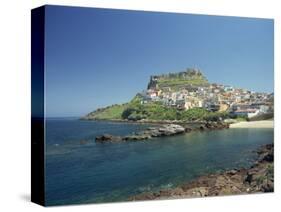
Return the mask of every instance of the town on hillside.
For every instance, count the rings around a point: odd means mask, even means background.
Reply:
[[[164,106],[174,108],[181,110],[187,110],[193,108],[204,108],[215,113],[217,111],[222,112],[226,111],[233,114],[244,116],[248,118],[263,114],[273,113],[274,107],[274,93],[264,93],[251,91],[231,86],[214,83],[209,83],[206,78],[199,69],[188,69],[185,71],[176,73],[172,73],[155,76],[151,76],[147,89],[138,94],[141,99],[141,104],[146,104],[150,102],[161,102]]]

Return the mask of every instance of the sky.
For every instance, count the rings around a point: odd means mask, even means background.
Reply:
[[[274,24],[272,19],[263,19],[167,13],[72,7],[51,6],[46,6],[45,27],[46,108],[46,117],[82,116],[98,108],[117,103],[125,103],[134,97],[136,93],[146,89],[150,76],[165,73],[183,71],[187,68],[199,68],[209,81],[260,92],[273,92],[274,84]]]

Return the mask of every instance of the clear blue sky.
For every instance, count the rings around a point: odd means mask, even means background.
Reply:
[[[210,82],[216,82],[257,91],[268,92],[273,92],[274,83],[273,38],[273,20],[263,19],[194,15],[118,10],[113,10],[86,8],[46,6],[46,13],[46,102],[47,117],[72,116],[81,116],[97,108],[116,103],[123,103],[128,101],[137,93],[146,88],[150,75],[162,73],[181,71],[188,67],[195,67],[201,69]]]

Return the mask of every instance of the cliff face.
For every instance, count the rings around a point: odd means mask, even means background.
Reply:
[[[208,81],[207,79],[202,73],[199,69],[193,69],[189,68],[185,71],[181,72],[164,74],[160,75],[154,75],[150,77],[150,80],[148,84],[148,89],[157,89],[157,88],[161,89],[167,87],[177,90],[178,89],[183,88],[187,86],[201,86],[208,85]]]

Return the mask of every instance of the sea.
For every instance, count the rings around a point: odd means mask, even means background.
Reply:
[[[105,143],[95,143],[95,137],[105,133],[115,135],[126,135],[143,130],[151,125],[147,124],[139,124],[80,120],[76,118],[47,118],[46,125],[45,163],[46,169],[45,181],[46,199],[46,205],[56,205],[90,203],[100,203],[126,201],[133,196],[145,192],[152,192],[168,188],[172,188],[192,180],[200,176],[212,173],[216,173],[235,168],[249,167],[257,158],[255,151],[259,146],[273,142],[274,136],[274,129],[229,129],[199,132],[193,132],[181,135],[157,138],[135,142]]]

